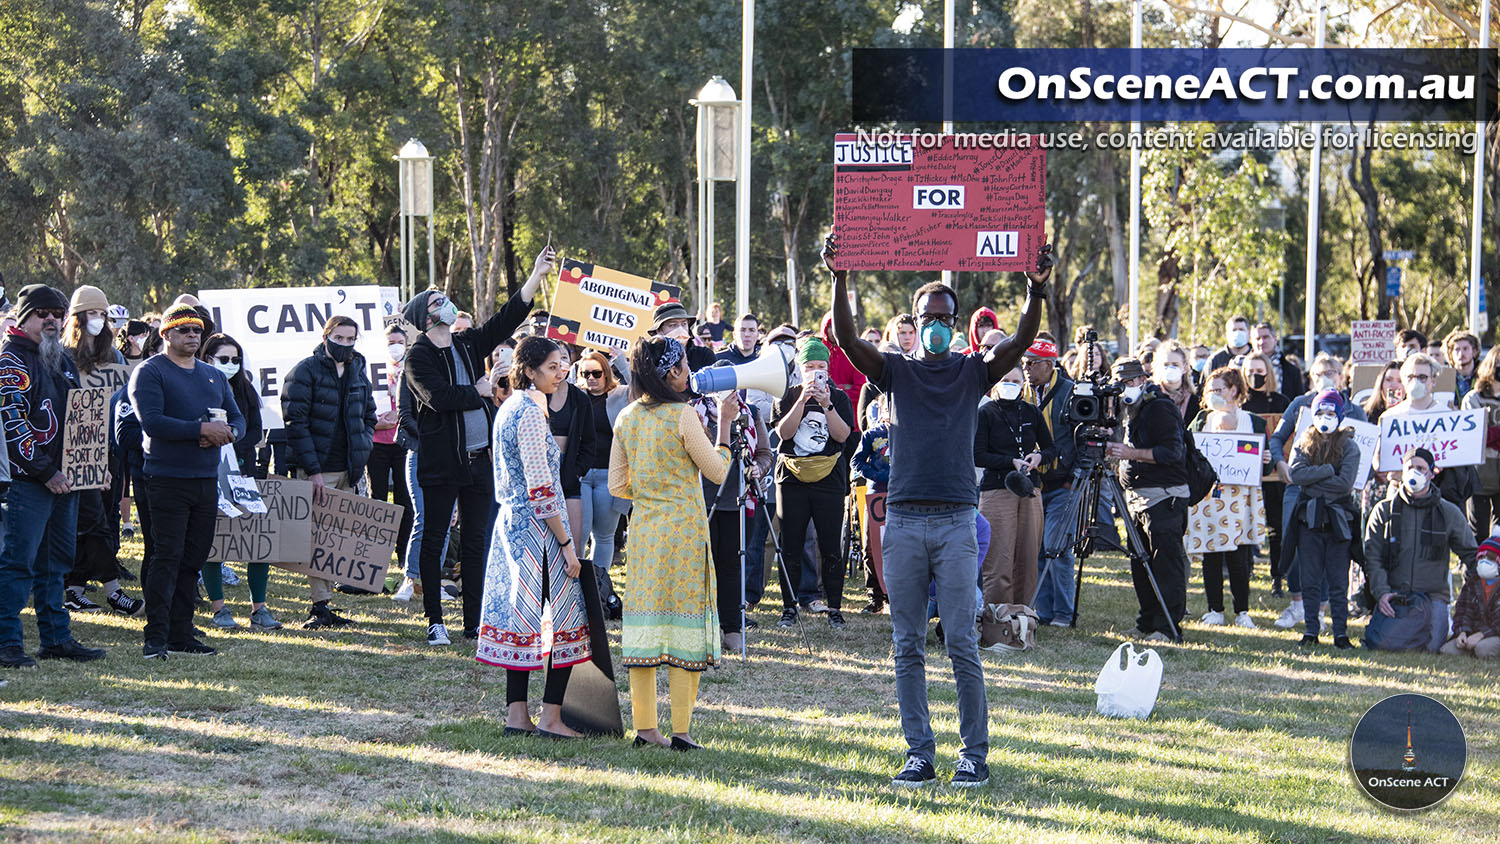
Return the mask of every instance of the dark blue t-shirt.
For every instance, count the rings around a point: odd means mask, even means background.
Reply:
[[[937,361],[920,360],[893,353],[883,353],[885,371],[876,386],[889,397],[890,475],[886,500],[888,504],[923,500],[975,505],[978,499],[973,450],[979,400],[992,384],[987,365],[979,355],[951,354]]]

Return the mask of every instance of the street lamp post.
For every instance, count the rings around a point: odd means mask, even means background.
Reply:
[[[428,258],[429,272],[428,287],[435,286],[435,254],[434,247],[432,159],[422,142],[413,138],[403,145],[397,155],[400,199],[401,277],[402,298],[407,301],[415,294],[416,276],[415,254],[416,218],[420,216],[428,217]]]
[[[715,233],[714,218],[714,182],[737,180],[738,126],[740,103],[733,88],[720,76],[715,75],[689,103],[697,108],[697,140],[696,145],[698,204],[697,228],[699,247],[699,265],[695,274],[697,285],[697,311],[706,314],[708,305],[714,298]]]

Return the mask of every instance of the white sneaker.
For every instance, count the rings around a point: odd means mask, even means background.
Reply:
[[[1214,611],[1210,611],[1202,616],[1200,620],[1203,624],[1213,626],[1223,626],[1226,622],[1225,616],[1222,612]]]
[[[1288,606],[1273,624],[1277,627],[1284,629],[1291,628],[1305,621],[1305,613],[1304,608],[1301,602],[1295,602]]]
[[[813,599],[808,605],[809,611],[815,613],[827,613],[829,609],[826,603],[823,599]]]
[[[1250,616],[1248,612],[1241,612],[1236,615],[1234,622],[1235,626],[1254,629],[1258,627]]]
[[[427,644],[434,646],[446,646],[451,644],[445,624],[434,624],[429,626],[427,637]]]
[[[1320,633],[1324,634],[1328,634],[1332,633],[1332,628],[1331,619],[1325,619],[1324,613],[1320,612],[1319,615],[1319,625]]]
[[[414,581],[409,577],[405,577],[400,587],[392,596],[392,600],[405,603],[410,601],[414,596],[414,590],[415,586]]]
[[[232,586],[237,586],[240,582],[240,578],[230,567],[227,563],[221,563],[221,578],[223,585]]]

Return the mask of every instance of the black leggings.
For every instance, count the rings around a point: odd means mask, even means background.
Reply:
[[[1283,541],[1282,533],[1284,497],[1286,484],[1278,482],[1267,482],[1261,485],[1267,524],[1269,575],[1278,582],[1284,575],[1283,566]],[[1253,557],[1249,564],[1253,567]]]
[[[741,598],[739,514],[738,509],[726,511],[714,510],[709,520],[711,548],[716,579],[717,603],[721,632],[726,633],[741,633]]]
[[[793,481],[785,481],[779,487],[778,506],[781,514],[783,566],[797,573],[795,580],[799,584],[808,580],[802,571],[803,551],[809,519],[814,524],[827,605],[834,610],[840,610],[845,578],[845,565],[840,556],[840,543],[842,532],[843,495],[838,489],[826,489]],[[783,598],[784,608],[795,607],[796,592],[784,590]]]
[[[551,665],[551,659],[549,656],[542,703],[561,706],[573,666],[558,668]],[[507,705],[518,702],[526,702],[528,698],[528,685],[531,671],[512,669],[507,669]],[[542,568],[542,579],[541,596],[551,595],[547,564],[544,560]]]
[[[1202,562],[1205,593],[1209,609],[1222,614],[1224,610],[1223,591],[1223,572],[1227,566],[1235,614],[1248,611],[1250,573],[1255,545],[1240,545],[1234,551],[1205,553]]]

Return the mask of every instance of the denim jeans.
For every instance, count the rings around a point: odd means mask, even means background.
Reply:
[[[929,716],[925,656],[928,584],[934,581],[939,614],[944,620],[945,642],[953,668],[958,697],[961,755],[983,762],[988,750],[987,698],[978,650],[978,631],[974,621],[977,555],[975,507],[934,514],[919,514],[901,511],[899,505],[888,508],[882,551],[893,633],[895,674],[902,729],[909,747],[908,754],[934,763],[935,743]]]
[[[616,532],[621,514],[616,508],[616,499],[608,491],[608,470],[604,468],[595,468],[587,471],[581,479],[582,523],[592,534],[593,549],[589,558],[597,568],[607,569],[612,565]]]
[[[20,613],[30,598],[35,608],[40,644],[45,647],[64,643],[72,639],[69,614],[63,607],[65,577],[72,567],[75,553],[78,494],[53,495],[43,484],[27,479],[16,479],[10,487],[3,526],[4,545],[0,550],[0,646],[23,646]]]
[[[1038,558],[1040,580],[1034,608],[1042,624],[1057,621],[1070,624],[1075,613],[1075,562],[1071,544],[1067,546],[1063,554],[1048,562],[1047,549],[1061,543],[1072,527],[1073,515],[1073,492],[1062,487],[1043,494],[1043,543]]]
[[[417,483],[416,470],[416,451],[408,451],[405,461],[406,485],[412,508],[413,517],[409,543],[405,552],[406,576],[416,581],[420,581],[420,549],[426,520],[424,509],[422,487]],[[448,523],[442,526],[445,536],[439,559],[446,558],[449,548],[449,538]]]

